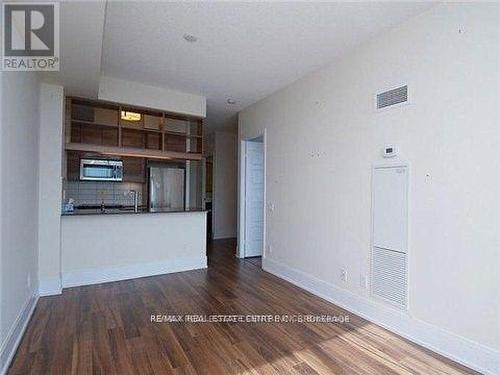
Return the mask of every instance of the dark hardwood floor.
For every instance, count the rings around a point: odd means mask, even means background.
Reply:
[[[235,242],[223,240],[215,242],[209,250],[209,269],[68,289],[59,296],[41,298],[9,371],[9,374],[176,374],[238,374],[243,373],[266,374],[452,374],[473,373],[471,370],[405,340],[342,309],[261,270],[259,259],[239,260],[234,256]],[[349,323],[253,323],[219,322],[215,323],[187,322],[151,323],[151,314],[175,315],[194,314],[279,314],[350,315]]]

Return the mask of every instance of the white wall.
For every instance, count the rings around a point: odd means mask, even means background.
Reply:
[[[82,285],[188,270],[206,267],[206,212],[193,212],[189,213],[121,214],[112,215],[66,216],[62,217],[62,267],[63,287]]]
[[[347,306],[430,347],[484,370],[500,371],[500,279],[499,267],[500,161],[500,109],[499,4],[448,4],[439,6],[366,44],[342,60],[301,80],[242,111],[239,118],[239,139],[257,136],[267,127],[267,203],[275,205],[275,211],[267,213],[267,244],[273,247],[264,260],[264,267],[312,290],[323,288],[321,294],[332,300],[359,304]],[[409,265],[410,293],[408,314],[382,315],[383,308],[370,299],[368,290],[360,286],[360,276],[369,275],[370,249],[371,165],[382,161],[380,150],[387,142],[400,147],[400,160],[411,162],[409,230]],[[379,112],[374,111],[374,94],[400,84],[409,84],[412,104]],[[348,270],[348,282],[340,282],[340,268]]]
[[[122,80],[103,76],[100,78],[98,99],[158,109],[171,112],[196,116],[206,117],[206,99],[204,96],[196,95],[164,88],[157,87],[135,82]]]
[[[3,76],[4,72],[0,71],[0,167],[2,162],[2,141],[3,115],[2,111],[3,103]],[[3,345],[4,339],[4,334],[2,328],[2,314],[3,306],[2,308],[3,294],[2,292],[3,288],[3,280],[0,274],[0,349]],[[2,263],[3,243],[2,231],[3,225],[3,216],[0,210],[0,270],[4,269],[3,268]],[[2,186],[3,176],[0,171],[0,206],[1,208]],[[3,366],[3,361],[0,365],[0,372]],[[2,35],[0,30],[0,32],[0,38]]]
[[[38,208],[38,167],[39,133],[39,82],[36,74],[24,72],[2,73],[2,104],[0,138],[1,192],[0,265],[1,263],[0,282],[1,291],[0,312],[0,373],[12,355],[24,323],[36,298],[38,276],[37,272]]]
[[[60,223],[62,191],[62,168],[64,105],[64,91],[62,86],[42,84],[40,91],[40,129],[39,168],[40,172],[39,181],[39,206],[38,217],[39,225],[38,229],[39,247],[38,263],[39,267],[40,293],[43,295],[60,293],[61,287],[60,235],[61,235]]]
[[[214,169],[213,183],[214,181],[213,194],[213,235],[215,239],[228,238],[232,238],[236,237],[237,218],[237,135],[232,133],[224,132],[215,132],[215,138],[213,155]]]

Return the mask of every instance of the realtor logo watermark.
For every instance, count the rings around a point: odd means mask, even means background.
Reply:
[[[2,29],[3,34],[2,49],[2,71],[59,71],[59,3],[49,3],[45,2],[35,3],[8,3],[3,3]]]

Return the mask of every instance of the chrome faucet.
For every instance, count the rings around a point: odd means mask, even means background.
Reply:
[[[134,212],[137,213],[138,213],[138,197],[139,195],[138,191],[134,190],[130,190],[129,195],[131,195],[133,197],[134,201]]]

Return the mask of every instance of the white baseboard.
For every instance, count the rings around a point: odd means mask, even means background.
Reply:
[[[263,269],[353,313],[366,319],[431,350],[466,366],[486,374],[500,374],[500,351],[455,334],[420,320],[413,318],[406,313],[393,309],[379,302],[360,296],[314,277],[301,271],[277,262],[266,257],[263,261]]]
[[[18,347],[38,301],[38,293],[34,292],[25,302],[12,326],[5,339],[0,347],[0,375],[5,375],[15,354]]]
[[[58,295],[62,293],[62,290],[61,279],[59,278],[55,279],[43,279],[39,281],[39,296],[47,296]]]
[[[95,269],[90,269],[67,272],[63,272],[62,277],[62,284],[63,288],[103,283],[130,279],[171,273],[198,269],[207,268],[207,257],[198,257],[180,258],[149,263],[145,263]]]

